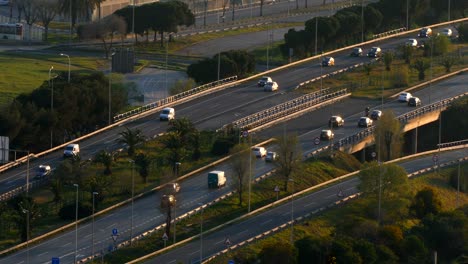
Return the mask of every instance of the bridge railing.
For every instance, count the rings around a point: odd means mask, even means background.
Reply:
[[[113,117],[114,123],[121,120],[150,110],[158,107],[172,103],[185,98],[201,92],[219,85],[231,82],[237,80],[237,76],[233,76],[217,81],[213,82],[200,86],[194,88],[189,90],[157,101],[137,108],[121,114],[119,114]]]
[[[468,139],[464,139],[464,140],[455,141],[451,142],[441,143],[442,144],[437,144],[438,148],[444,148],[456,146],[460,145],[464,145],[468,144]]]
[[[468,94],[468,92],[460,95],[450,98],[439,101],[416,109],[399,116],[397,118],[400,122],[405,123],[420,116],[424,115],[431,112],[438,111],[443,108],[445,108],[450,105],[453,101],[463,97]],[[339,140],[333,144],[334,149],[339,149],[339,148],[347,145],[359,143],[360,142],[369,136],[373,134],[375,130],[375,126],[372,126],[361,131],[355,134],[345,138]]]
[[[230,125],[233,127],[241,129],[250,129],[270,122],[279,118],[284,117],[310,107],[318,104],[338,97],[347,94],[347,89],[343,89],[335,92],[330,92],[329,88],[316,92],[304,95],[286,102],[242,118],[222,127],[221,130],[225,129]]]

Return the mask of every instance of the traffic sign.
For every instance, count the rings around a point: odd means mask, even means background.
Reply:
[[[53,257],[51,260],[51,264],[60,264],[60,259],[57,257]]]
[[[320,143],[320,139],[321,138],[318,137],[314,138],[314,143],[315,145],[319,145]]]
[[[372,152],[371,155],[374,159],[377,155],[376,152]]]
[[[118,236],[118,229],[117,228],[113,228],[112,233],[112,235],[116,236],[117,234]]]
[[[249,133],[247,130],[246,131],[242,131],[242,137],[248,137]]]
[[[168,237],[166,233],[164,233],[162,237],[163,240],[166,241],[168,240]]]
[[[226,238],[225,242],[223,243],[227,246],[230,246],[231,244],[230,240],[228,239],[230,238]]]
[[[234,260],[230,260],[229,259],[228,264],[235,264]]]
[[[434,157],[432,158],[433,162],[437,162],[438,160],[438,155],[436,154],[432,156]]]
[[[278,186],[276,185],[274,189],[275,192],[279,192],[280,190]]]

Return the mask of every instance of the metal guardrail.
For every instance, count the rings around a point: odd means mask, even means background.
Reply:
[[[137,108],[127,112],[114,116],[113,119],[114,122],[119,121],[124,119],[150,110],[161,106],[169,104],[201,92],[213,87],[215,87],[219,85],[228,83],[232,81],[236,81],[238,76],[233,76],[224,79],[206,84],[175,95],[157,101]]]
[[[414,110],[399,116],[397,118],[399,121],[404,123],[409,121],[420,116],[434,111],[438,111],[443,108],[445,108],[453,102],[453,101],[465,96],[468,95],[468,92],[460,95],[450,98],[439,101],[434,103]],[[353,145],[358,143],[374,133],[375,129],[375,125],[374,125],[359,132],[355,134],[339,140],[332,145],[335,150],[347,145]],[[330,146],[325,146],[309,153],[304,156],[306,157],[310,157],[315,155],[325,150],[329,149]]]
[[[26,191],[26,185],[23,185],[10,191],[2,194],[0,196],[0,202],[6,201],[11,199]],[[29,183],[29,188],[30,192],[33,188],[36,188],[42,186],[49,181],[48,180],[47,178],[43,178],[41,179],[36,179]]]
[[[347,89],[343,89],[338,91],[329,93],[329,88],[328,88],[321,91],[319,91],[296,98],[286,102],[256,113],[235,121],[228,125],[224,125],[220,130],[226,129],[230,125],[242,129],[246,129],[259,126],[280,118],[310,107],[331,99],[347,94]]]
[[[437,144],[438,148],[444,148],[456,146],[460,145],[464,145],[468,144],[468,139],[464,139],[464,140],[455,141],[451,142],[441,143],[442,144]]]
[[[0,173],[1,173],[6,170],[19,166],[28,161],[28,155],[25,156],[20,158],[1,166],[0,167]],[[36,158],[36,155],[35,155],[31,153],[29,155],[29,160],[31,161],[32,158]]]
[[[385,32],[380,33],[378,34],[374,34],[372,37],[372,39],[378,38],[386,36],[390,36],[391,35],[400,33],[406,31],[406,27],[401,27],[403,28],[400,28],[392,30]]]

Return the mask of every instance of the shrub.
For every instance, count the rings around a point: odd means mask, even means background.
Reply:
[[[59,212],[59,216],[64,220],[75,220],[76,216],[76,206],[73,202],[73,204],[64,205],[60,210]],[[78,219],[91,215],[92,211],[92,210],[89,205],[84,204],[86,205],[79,204],[78,207]]]
[[[409,75],[407,67],[401,67],[394,71],[392,80],[393,84],[392,83],[393,87],[397,88],[404,87],[408,86],[409,82]]]

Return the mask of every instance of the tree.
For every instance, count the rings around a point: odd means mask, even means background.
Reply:
[[[401,58],[404,59],[406,64],[411,64],[411,61],[413,57],[414,52],[414,48],[408,45],[403,45],[399,47],[399,50],[401,54]]]
[[[427,256],[428,256],[428,251],[423,242],[418,236],[414,235],[410,235],[406,237],[405,237],[402,242],[402,250],[403,250],[402,254],[403,256],[402,258],[403,262],[406,258],[406,263],[413,264],[424,263],[428,263],[429,260]]]
[[[325,263],[326,257],[328,253],[327,244],[321,241],[310,236],[307,236],[295,242],[295,246],[297,250],[298,255],[297,260],[297,264],[310,264],[312,259],[316,263]]]
[[[50,21],[51,23],[59,12],[59,1],[57,0],[36,0],[38,4],[36,8],[36,12],[38,13],[38,18],[42,23],[44,27],[44,39],[47,40],[48,38],[48,33]]]
[[[139,129],[130,130],[127,126],[125,131],[123,131],[118,134],[122,137],[118,139],[117,140],[118,143],[126,144],[128,147],[127,152],[130,157],[133,157],[135,153],[135,146],[139,144],[145,142],[145,137]]]
[[[187,91],[196,87],[196,84],[194,80],[190,78],[186,80],[177,80],[170,89],[169,93],[170,95],[174,95]]]
[[[239,195],[239,206],[242,206],[242,197],[243,191],[245,187],[250,179],[249,174],[250,174],[249,167],[249,162],[252,158],[252,154],[248,145],[244,144],[237,144],[231,149],[230,154],[233,156],[230,160],[231,168],[233,169],[236,182],[236,189]]]
[[[287,243],[279,242],[274,243],[270,243],[265,245],[261,250],[259,254],[259,258],[261,263],[276,264],[285,264],[283,263],[295,264],[297,257],[297,252],[295,248],[291,245]]]
[[[407,193],[409,190],[407,174],[404,168],[392,163],[379,165],[375,162],[368,163],[365,163],[359,174],[360,182],[357,188],[361,191],[372,197],[379,197],[379,184],[382,199],[389,199],[393,197],[398,197]]]
[[[90,11],[100,7],[100,4],[106,0],[88,0],[84,1],[74,0],[62,0],[60,7],[60,13],[69,17],[70,18],[71,16],[72,28],[74,28],[77,22],[78,18],[86,18],[86,22],[91,20],[91,15]]]
[[[161,141],[164,146],[166,151],[167,151],[166,158],[167,163],[172,165],[174,170],[176,165],[176,162],[180,162],[183,161],[186,156],[187,152],[183,143],[181,142],[183,141],[180,133],[178,132],[169,132],[161,138]]]
[[[441,35],[437,35],[435,36],[430,38],[428,42],[424,45],[424,56],[429,57],[435,56],[444,55],[448,52],[450,44],[450,40],[445,36]]]
[[[20,231],[21,241],[25,242],[29,238],[31,237],[31,233],[34,228],[36,220],[40,217],[40,209],[34,201],[34,199],[30,197],[21,195],[13,199],[8,202],[9,207],[13,209],[16,213],[15,218],[15,223]],[[27,232],[29,228],[29,233]]]
[[[450,73],[452,66],[455,65],[456,61],[457,60],[453,57],[444,57],[441,62],[441,65],[445,67],[446,73]]]
[[[146,185],[147,182],[147,178],[149,175],[149,169],[151,164],[151,160],[149,156],[143,153],[140,153],[136,155],[135,159],[135,163],[138,167],[138,171],[143,180]]]
[[[385,52],[384,55],[384,62],[386,70],[389,71],[391,70],[391,67],[394,57],[393,53],[389,51],[390,52]]]
[[[422,81],[425,79],[425,71],[430,68],[430,64],[425,60],[421,59],[418,59],[412,66],[412,68],[416,69],[418,72],[418,78],[421,82]]]
[[[39,2],[32,0],[17,0],[18,2],[18,7],[22,9],[27,26],[28,25],[29,29],[29,33],[28,40],[31,41],[31,32],[32,26],[37,20],[39,16],[38,9],[37,10]]]
[[[466,138],[466,133],[463,131],[467,131],[468,127],[468,120],[465,113],[468,111],[468,98],[463,97],[463,98],[457,100],[450,105],[446,110],[442,112],[442,127],[443,131],[442,136],[442,142],[450,142],[454,141],[463,140]]]
[[[400,121],[395,118],[393,111],[383,111],[382,116],[377,124],[375,128],[374,137],[376,143],[376,147],[379,157],[381,161],[385,161],[390,160],[399,156],[402,146],[402,131]]]
[[[442,211],[442,203],[439,196],[437,194],[434,189],[427,187],[418,192],[414,198],[410,207],[410,211],[418,218],[420,219],[424,218],[427,214],[432,214],[436,215]]]
[[[459,34],[459,40],[463,42],[468,42],[468,24],[464,23],[466,24],[460,24],[457,28],[457,30]]]
[[[94,159],[95,162],[103,164],[105,167],[104,171],[104,175],[108,175],[112,174],[111,168],[114,161],[114,156],[112,153],[105,150],[101,150],[101,151],[97,153]]]
[[[113,44],[113,40],[115,35],[120,35],[123,39],[127,31],[127,25],[124,19],[121,17],[113,14],[113,15],[108,16],[101,20],[80,26],[78,32],[80,38],[85,39],[98,39],[102,41],[105,52],[106,58],[109,58],[109,54]]]
[[[284,178],[284,189],[287,193],[288,182],[294,174],[298,171],[300,164],[302,160],[301,154],[302,152],[298,143],[298,139],[297,135],[283,135],[278,138],[279,156],[276,163],[277,167],[277,174]]]

